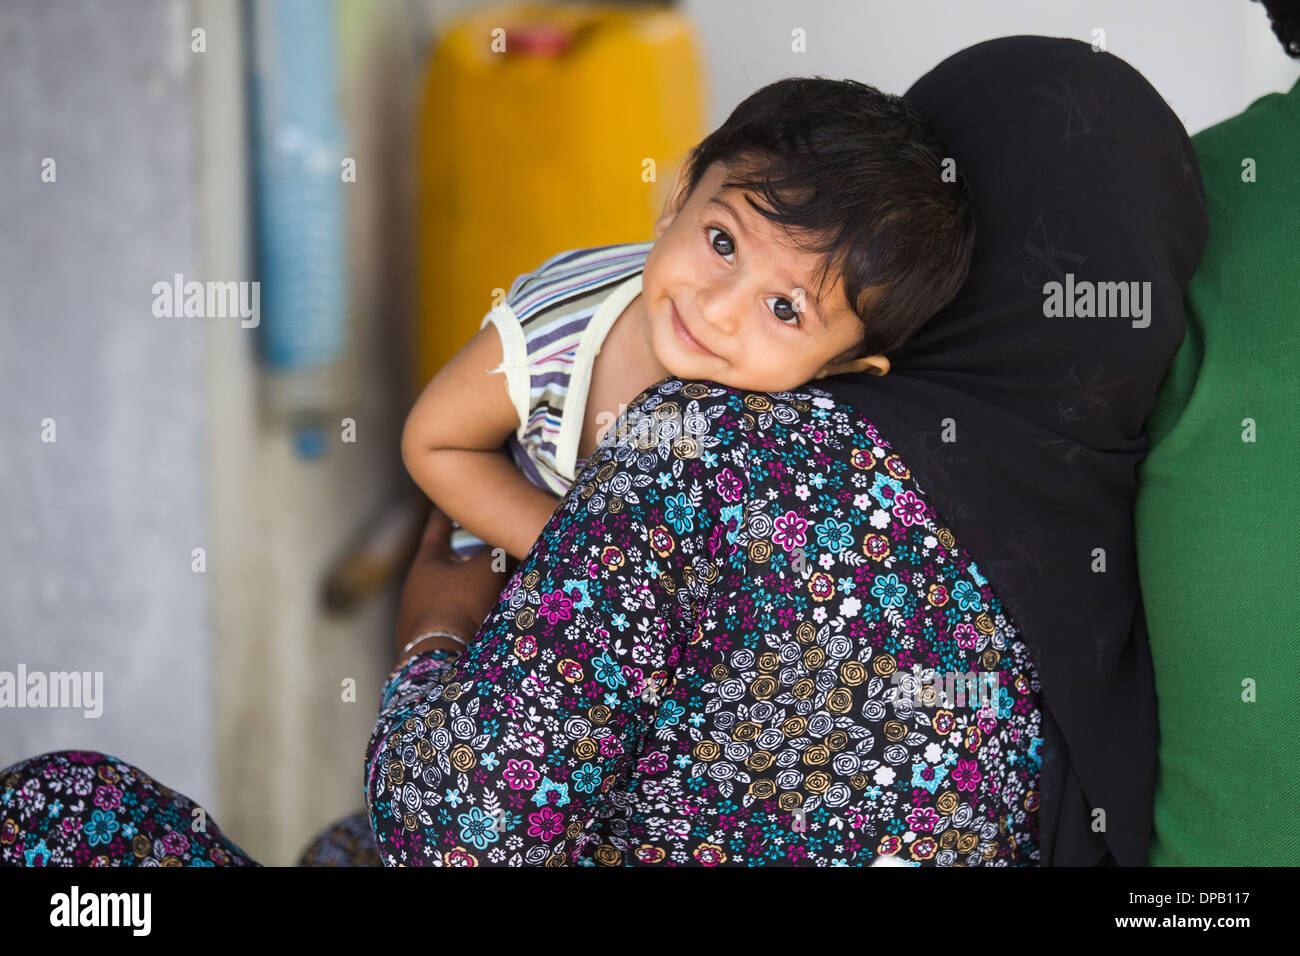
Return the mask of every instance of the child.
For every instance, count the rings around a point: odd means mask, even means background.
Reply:
[[[430,381],[410,413],[402,437],[402,458],[415,481],[457,523],[450,546],[460,558],[493,546],[523,560],[621,408],[664,377],[705,380],[745,390],[779,392],[828,375],[857,372],[888,373],[892,353],[956,295],[969,270],[975,232],[969,190],[937,137],[901,98],[851,80],[783,79],[753,93],[681,163],[665,211],[653,228],[657,240],[562,252],[515,279],[502,304],[488,313],[475,336]]]

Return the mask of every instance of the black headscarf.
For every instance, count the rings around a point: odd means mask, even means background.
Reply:
[[[1204,250],[1207,222],[1199,167],[1182,123],[1148,82],[1125,61],[1071,39],[1019,36],[988,41],[956,53],[918,81],[904,96],[940,134],[974,191],[977,239],[970,276],[957,298],[900,350],[888,375],[836,375],[818,383],[871,419],[913,472],[929,501],[981,568],[1036,657],[1045,717],[1039,841],[1044,865],[1146,864],[1152,820],[1157,734],[1154,682],[1137,574],[1132,516],[1138,465],[1148,451],[1145,423],[1158,385],[1184,336],[1183,294]],[[1076,303],[1084,282],[1150,282],[1149,326],[1136,317],[1046,317],[1044,284],[1066,281],[1072,273]],[[949,419],[957,441],[940,441]]]

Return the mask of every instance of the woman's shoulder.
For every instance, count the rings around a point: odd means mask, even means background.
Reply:
[[[781,392],[760,392],[705,380],[686,380],[669,376],[646,388],[629,403],[629,417],[660,421],[678,418],[683,435],[699,439],[710,425],[719,424],[748,433],[751,441],[758,441],[778,451],[800,451],[819,438],[854,438],[858,449],[864,446],[890,452],[893,448],[861,410],[817,386],[809,384]]]

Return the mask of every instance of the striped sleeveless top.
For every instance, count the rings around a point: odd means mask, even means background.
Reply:
[[[499,330],[504,359],[492,373],[502,374],[520,425],[506,442],[514,463],[533,484],[559,497],[564,495],[587,460],[576,458],[596,353],[612,325],[641,290],[642,269],[653,241],[570,250],[549,258],[536,269],[515,277],[503,304],[486,313],[479,329],[491,322]],[[488,547],[482,540],[453,522],[451,549],[458,557],[467,557]]]

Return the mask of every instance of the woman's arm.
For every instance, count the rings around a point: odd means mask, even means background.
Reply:
[[[499,593],[518,564],[511,558],[503,567],[489,551],[482,551],[463,561],[454,556],[450,548],[451,526],[449,518],[435,506],[431,510],[419,547],[403,584],[395,632],[399,666],[412,656],[440,647],[460,652],[464,645],[446,636],[429,637],[412,646],[412,641],[431,630],[449,631],[468,642],[496,603]]]
[[[469,532],[520,560],[529,550],[560,499],[531,483],[500,450],[509,436],[518,426],[518,416],[501,378],[488,372],[502,361],[502,344],[495,326],[483,327],[428,383],[409,414],[403,430],[401,447],[404,464],[417,484],[447,514]]]
[[[414,657],[389,677],[367,755],[367,796],[378,847],[386,865],[527,864],[561,864],[581,857],[585,831],[607,804],[610,792],[628,776],[655,721],[677,719],[658,708],[658,692],[671,685],[675,666],[695,631],[696,617],[716,595],[728,593],[745,558],[734,542],[744,517],[746,445],[733,435],[746,421],[739,392],[709,384],[687,383],[671,400],[678,413],[655,419],[651,411],[664,402],[663,385],[630,409],[629,418],[644,431],[600,446],[580,473],[464,654],[440,650]]]

